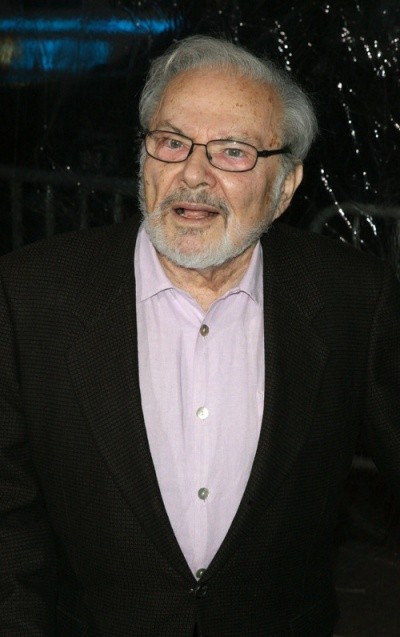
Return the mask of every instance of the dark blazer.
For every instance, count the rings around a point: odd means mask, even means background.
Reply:
[[[0,348],[1,457],[0,462],[0,636],[190,637],[197,621],[200,637],[323,637],[332,633],[337,614],[331,566],[333,537],[338,501],[359,435],[380,469],[386,473],[394,489],[400,494],[400,303],[397,282],[383,264],[338,243],[279,225],[274,226],[263,240],[265,301],[265,405],[261,434],[253,468],[242,502],[222,546],[199,583],[193,578],[174,536],[162,502],[146,436],[139,393],[133,264],[137,221],[63,236],[33,245],[1,259]]]

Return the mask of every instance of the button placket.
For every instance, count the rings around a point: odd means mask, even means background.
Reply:
[[[209,471],[209,463],[207,451],[210,442],[209,437],[212,431],[210,427],[211,423],[208,401],[208,380],[209,370],[208,353],[209,343],[207,336],[210,330],[208,325],[203,323],[198,328],[195,350],[195,381],[193,391],[193,432],[196,442],[195,466],[192,474],[195,480],[194,484],[193,497],[197,502],[193,522],[194,528],[195,546],[199,547],[197,558],[201,566],[203,550],[201,548],[207,535],[207,525],[208,515],[205,509],[207,499],[209,495],[209,489],[207,484]]]

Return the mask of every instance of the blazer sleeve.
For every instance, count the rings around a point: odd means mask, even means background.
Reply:
[[[54,548],[51,530],[46,515],[45,503],[41,494],[31,457],[25,426],[23,404],[20,392],[18,376],[18,354],[10,306],[1,280],[0,293],[0,635],[8,635],[38,637],[53,634],[56,597],[56,576]]]
[[[387,267],[384,275],[371,329],[368,356],[368,371],[366,389],[366,412],[365,417],[367,450],[376,464],[378,469],[386,478],[398,502],[400,503],[400,289],[399,282]]]

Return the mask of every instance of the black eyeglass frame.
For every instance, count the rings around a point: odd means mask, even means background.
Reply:
[[[176,133],[173,131],[167,131],[160,129],[139,131],[138,136],[144,143],[147,154],[158,161],[165,163],[184,163],[192,153],[195,146],[203,146],[206,150],[206,156],[209,162],[214,168],[227,172],[248,172],[254,169],[259,158],[265,158],[276,155],[283,154],[291,154],[291,149],[287,144],[281,148],[268,150],[268,149],[259,150],[254,146],[246,142],[242,142],[238,140],[230,140],[220,139],[210,140],[205,144],[195,142],[190,138],[180,133]],[[230,141],[240,143],[250,147],[256,152],[255,162],[251,168],[247,168],[243,170],[231,170],[219,167],[213,164],[207,150],[208,144],[214,142],[226,142]],[[162,159],[151,154],[148,150],[146,142],[147,140],[147,136],[155,132],[168,133],[166,134],[178,135],[188,140],[191,144],[190,148],[186,157],[176,161],[170,161]]]

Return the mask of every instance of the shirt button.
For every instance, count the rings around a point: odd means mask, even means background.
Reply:
[[[201,568],[196,571],[196,576],[199,580],[202,576],[206,571],[206,569],[205,568]]]
[[[200,488],[198,492],[198,497],[203,500],[206,500],[209,494],[209,490],[206,488]]]
[[[202,420],[206,419],[209,415],[209,411],[205,406],[198,408],[196,412],[197,417]]]
[[[209,327],[205,324],[203,324],[200,328],[200,334],[203,336],[207,336],[209,332]]]

